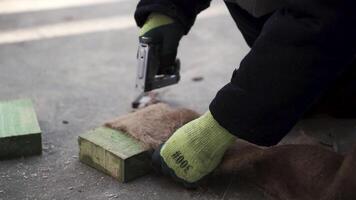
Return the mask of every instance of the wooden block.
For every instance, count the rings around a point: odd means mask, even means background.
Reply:
[[[19,100],[0,102],[0,159],[7,158],[11,158],[41,154],[42,151],[41,132],[33,106],[31,100],[27,99],[23,99]]]
[[[82,162],[111,176],[122,182],[126,182],[147,174],[150,170],[150,156],[148,152],[141,143],[121,132],[105,127],[99,127],[78,137],[79,149],[79,157]]]

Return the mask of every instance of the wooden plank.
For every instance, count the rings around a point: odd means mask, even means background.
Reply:
[[[126,182],[147,174],[150,170],[150,156],[146,148],[144,148],[142,144],[134,139],[119,131],[104,127],[100,127],[79,136],[78,140],[79,146],[79,157],[82,162],[111,176],[122,182]]]
[[[7,158],[11,158],[41,154],[42,150],[41,132],[35,112],[31,100],[27,99],[23,99],[19,100],[9,101],[0,102],[0,159]]]

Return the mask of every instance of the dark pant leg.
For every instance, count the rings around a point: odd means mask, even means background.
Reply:
[[[327,114],[333,117],[340,118],[356,118],[356,60],[355,58],[348,68],[329,90],[325,93],[315,106],[306,113],[307,117],[311,116],[315,114]]]
[[[328,100],[326,102],[324,110],[328,111],[332,116],[339,118],[356,118],[356,58],[354,57],[353,61],[348,70],[344,73],[342,77],[324,99]]]
[[[241,63],[239,69],[234,72],[231,82],[220,90],[210,106],[210,110],[217,121],[225,128],[238,137],[260,145],[270,146],[279,142],[303,115],[325,95],[348,68],[355,54],[356,40],[356,15],[354,11],[356,4],[355,0],[333,0],[329,1],[319,0],[288,0],[288,6],[275,12],[265,23],[251,50]]]

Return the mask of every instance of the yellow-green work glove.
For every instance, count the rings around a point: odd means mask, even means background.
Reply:
[[[235,141],[235,137],[222,127],[218,123],[213,117],[211,113],[208,112],[199,118],[185,125],[176,131],[160,149],[153,154],[153,162],[154,166],[167,175],[169,175],[176,180],[182,183],[187,187],[192,187],[196,186],[196,183],[215,169],[221,161],[224,154],[228,147]]]
[[[159,73],[165,74],[170,73],[170,70],[175,70],[170,67],[175,63],[177,52],[178,47],[181,39],[184,34],[184,29],[182,25],[171,18],[165,15],[157,13],[151,13],[148,17],[145,24],[140,30],[140,37],[148,37],[159,43],[161,47],[160,55],[160,66]]]

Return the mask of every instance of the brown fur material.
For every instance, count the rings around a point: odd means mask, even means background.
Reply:
[[[227,151],[222,162],[214,174],[234,174],[246,178],[260,187],[267,193],[276,199],[289,200],[352,200],[356,199],[356,173],[352,170],[356,169],[356,146],[345,156],[344,156],[322,146],[315,140],[303,135],[291,144],[284,144],[268,148],[264,148],[239,140]],[[119,118],[106,124],[109,127],[120,130],[130,134],[135,138],[141,141],[150,148],[155,148],[160,144],[167,140],[172,133],[178,128],[188,122],[198,117],[196,112],[186,109],[175,109],[163,104],[157,104]]]
[[[262,188],[277,199],[298,199],[302,200],[327,199],[340,199],[336,196],[344,196],[349,198],[340,198],[343,199],[356,199],[356,192],[350,188],[356,189],[356,176],[351,169],[356,167],[354,155],[356,152],[350,152],[349,157],[345,157],[318,145],[299,144],[295,144],[276,146],[264,149],[251,144],[238,142],[226,152],[224,159],[216,173],[228,174],[235,173],[250,180]],[[349,188],[344,190],[341,188]]]
[[[157,148],[162,142],[167,140],[174,131],[185,124],[199,117],[199,114],[191,110],[183,108],[173,108],[167,105],[168,104],[159,103],[147,107],[137,111],[118,118],[112,121],[105,124],[105,126],[115,129],[120,130],[130,135],[140,141],[149,148]]]

